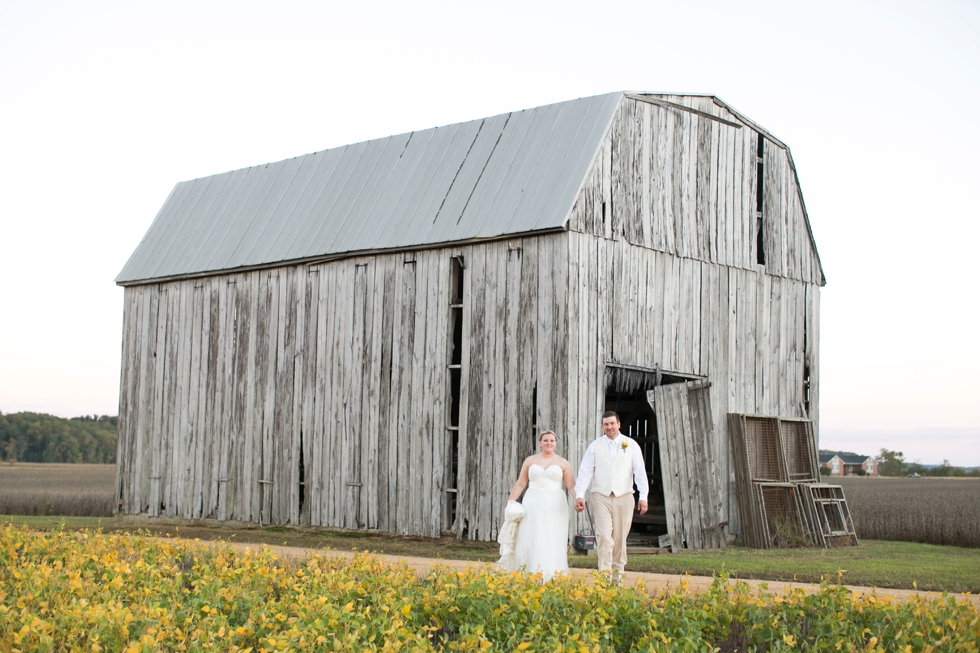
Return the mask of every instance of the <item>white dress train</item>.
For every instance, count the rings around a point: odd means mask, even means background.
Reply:
[[[541,573],[545,581],[549,580],[557,573],[567,569],[568,522],[568,505],[563,486],[563,471],[557,464],[544,467],[535,463],[528,468],[529,483],[522,503],[526,513],[519,523],[513,554],[501,559],[501,566],[508,570],[524,570],[530,573]]]

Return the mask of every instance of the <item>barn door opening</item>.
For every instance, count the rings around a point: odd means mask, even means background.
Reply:
[[[647,398],[656,415],[658,448],[662,473],[666,528],[670,539],[671,550],[717,548],[723,548],[725,544],[723,498],[722,490],[727,480],[720,478],[716,459],[711,455],[712,427],[709,393],[710,381],[688,381],[658,386],[647,393]]]
[[[641,449],[650,490],[648,498],[648,512],[643,516],[635,509],[629,539],[630,546],[656,546],[660,536],[666,534],[665,504],[662,490],[661,469],[656,423],[656,416],[646,399],[645,390],[636,393],[610,391],[606,392],[605,410],[617,412],[620,417],[622,433],[635,440]],[[638,492],[634,498],[638,500]]]
[[[660,370],[620,365],[607,364],[605,371],[605,411],[616,411],[620,417],[622,433],[637,441],[642,451],[649,488],[648,511],[644,516],[635,509],[629,540],[630,547],[657,547],[661,536],[667,534],[661,460],[657,430],[657,416],[647,399],[647,392],[664,383],[678,382],[684,379],[664,373]],[[638,492],[633,495],[638,500]]]

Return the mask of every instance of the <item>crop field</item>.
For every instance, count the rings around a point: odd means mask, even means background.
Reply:
[[[113,515],[115,465],[40,463],[16,463],[12,464],[0,464],[0,514],[13,515],[46,515],[107,517]]]
[[[0,646],[6,650],[64,650],[123,651],[188,650],[269,651],[301,650],[382,651],[723,651],[978,651],[980,615],[971,603],[941,596],[918,596],[902,602],[871,595],[858,595],[829,583],[811,595],[798,590],[778,596],[719,578],[708,592],[697,594],[682,589],[650,596],[641,588],[610,587],[599,576],[563,578],[542,585],[538,577],[480,569],[459,571],[442,568],[418,576],[406,566],[391,566],[367,554],[350,559],[316,556],[303,560],[281,559],[267,549],[257,553],[238,553],[227,547],[122,534],[57,530],[43,533],[7,524],[0,528]]]
[[[843,486],[859,537],[863,539],[902,541],[980,548],[980,479],[918,478],[853,478],[825,479]],[[51,515],[89,517],[112,517],[115,465],[39,463],[0,464],[0,515]]]
[[[838,483],[843,487],[859,538],[902,541],[980,548],[980,479],[928,478],[856,478],[829,479],[828,483]]]

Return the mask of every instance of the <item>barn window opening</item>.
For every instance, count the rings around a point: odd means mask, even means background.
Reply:
[[[804,417],[809,417],[810,412],[811,382],[810,378],[811,374],[809,365],[805,363],[803,373],[803,389]]]
[[[303,431],[300,429],[299,438],[298,474],[298,510],[300,514],[302,514],[305,501],[305,464],[303,452],[304,452]]]
[[[447,423],[447,462],[445,484],[447,495],[443,515],[443,530],[452,530],[456,520],[457,503],[459,444],[463,331],[463,296],[465,265],[462,256],[452,257],[450,287],[450,329],[448,365],[449,379],[449,395]]]
[[[763,136],[759,133],[757,144],[757,161],[756,165],[757,171],[756,196],[756,226],[757,230],[756,243],[756,255],[757,263],[765,266],[764,212],[764,194],[765,190],[764,183],[765,172],[764,167],[764,146],[765,140]]]
[[[538,417],[538,409],[537,386],[535,383],[532,391],[531,404],[531,448],[530,450],[532,454],[537,450]]]
[[[660,536],[667,534],[667,519],[660,458],[656,416],[646,399],[646,389],[654,388],[652,374],[639,392],[636,387],[627,389],[615,378],[618,374],[610,375],[607,367],[607,384],[605,398],[605,410],[611,410],[620,414],[621,432],[636,441],[642,452],[649,485],[648,512],[644,515],[634,512],[630,535],[632,541],[644,543],[649,546],[658,546]]]
[[[605,398],[604,409],[617,412],[620,418],[621,432],[635,440],[640,447],[642,453],[649,486],[648,511],[644,516],[634,512],[630,536],[632,541],[643,542],[651,546],[659,546],[660,537],[668,534],[667,523],[666,500],[660,450],[660,433],[655,411],[648,399],[648,392],[660,386],[681,383],[692,380],[689,376],[681,376],[664,371],[657,365],[651,368],[622,365],[607,364],[604,372]]]
[[[757,264],[761,265],[765,265],[764,236],[764,224],[763,219],[761,216],[757,218],[757,240],[756,244],[757,258]]]

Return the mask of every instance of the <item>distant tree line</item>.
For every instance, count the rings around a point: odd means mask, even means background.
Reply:
[[[944,460],[941,465],[927,467],[917,462],[907,462],[902,451],[892,451],[882,448],[877,458],[879,476],[908,476],[914,474],[921,476],[944,477],[980,477],[980,467],[967,470],[961,467],[952,466],[948,460]]]
[[[8,462],[89,463],[114,464],[116,460],[117,432],[118,417],[95,415],[66,419],[51,415],[26,412],[5,415],[0,411],[0,455]]]

